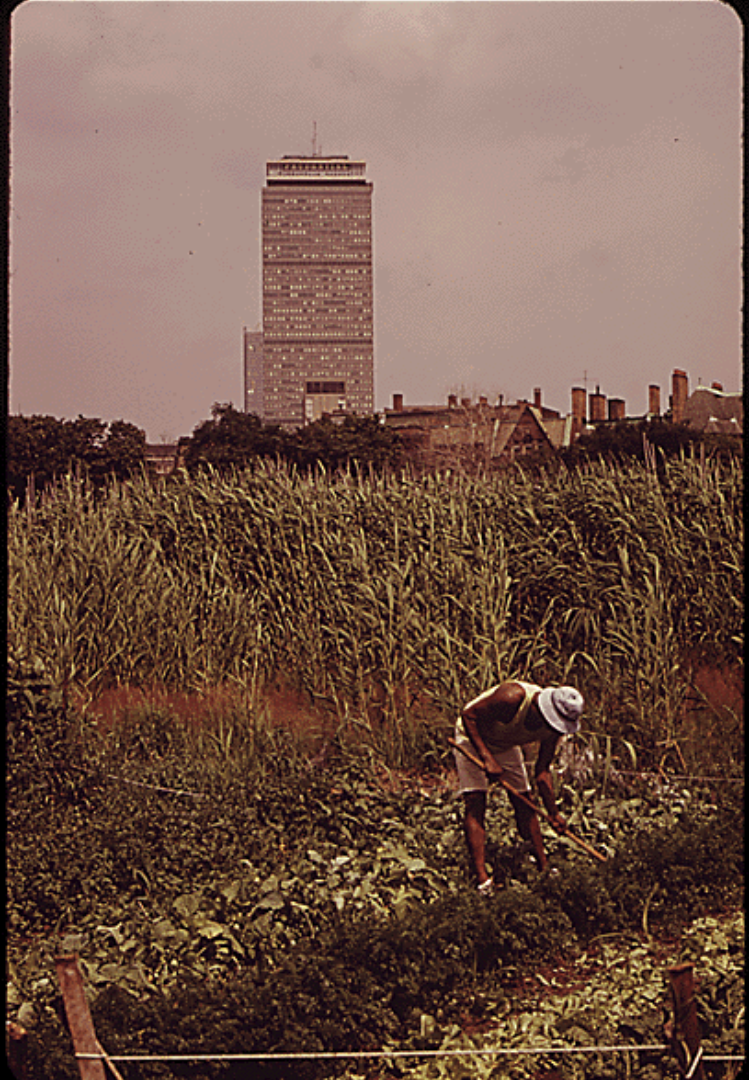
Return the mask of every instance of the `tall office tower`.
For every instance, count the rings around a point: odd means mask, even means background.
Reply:
[[[243,336],[244,362],[244,412],[254,414],[262,419],[264,412],[264,392],[263,333],[258,329],[251,331],[244,327]]]
[[[264,401],[263,420],[292,428],[315,420],[325,411],[340,408],[355,414],[372,415],[374,404],[372,220],[372,183],[365,179],[365,163],[342,156],[313,156],[288,156],[267,163],[262,206]]]

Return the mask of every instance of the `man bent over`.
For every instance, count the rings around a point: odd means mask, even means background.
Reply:
[[[490,891],[493,884],[485,865],[485,822],[488,784],[501,778],[517,791],[527,795],[531,789],[521,747],[536,742],[540,744],[535,766],[535,777],[540,796],[554,828],[561,833],[565,830],[565,822],[557,808],[549,769],[556,750],[563,736],[577,732],[584,705],[582,695],[572,687],[542,688],[534,684],[510,680],[486,691],[467,704],[456,724],[455,741],[464,746],[483,762],[482,770],[457,749],[454,750],[460,791],[464,799],[465,812],[464,823],[467,845],[477,878],[479,891]],[[546,869],[547,861],[536,812],[522,800],[508,792],[520,835],[531,847],[540,870]]]

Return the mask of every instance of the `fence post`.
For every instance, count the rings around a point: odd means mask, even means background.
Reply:
[[[11,1021],[6,1021],[6,1027],[8,1038],[8,1065],[15,1080],[25,1080],[26,1076],[27,1040],[27,1031],[20,1025]]]
[[[681,1075],[690,1080],[705,1080],[704,1068],[701,1062],[702,1050],[700,1043],[701,1037],[694,994],[693,965],[685,963],[668,968],[673,1013],[673,1020],[666,1023],[665,1030]]]
[[[85,994],[77,955],[55,958],[56,972],[61,988],[67,1021],[75,1053],[100,1054],[101,1050],[97,1039]],[[87,1059],[77,1058],[81,1080],[107,1080],[102,1059]]]

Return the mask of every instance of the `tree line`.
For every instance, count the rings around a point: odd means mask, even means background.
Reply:
[[[183,466],[191,473],[207,464],[220,471],[243,467],[263,457],[281,461],[302,471],[321,466],[330,471],[351,467],[369,470],[399,469],[413,462],[413,456],[401,434],[381,424],[377,416],[346,416],[340,423],[326,417],[297,430],[287,430],[235,409],[232,404],[214,403],[210,418],[197,425],[192,434],[178,440],[178,455]],[[80,416],[71,422],[46,415],[9,416],[6,452],[6,485],[11,495],[23,500],[28,492],[41,493],[65,473],[78,472],[98,487],[109,478],[124,479],[148,470],[146,433],[124,419],[106,423],[100,419]],[[572,466],[594,458],[644,458],[651,448],[662,458],[699,446],[709,453],[741,455],[744,447],[740,436],[703,435],[687,425],[657,419],[602,424],[581,436],[573,446],[538,460],[541,467],[555,460]]]
[[[257,416],[238,411],[232,404],[214,404],[211,410],[211,418],[197,425],[191,436],[180,438],[177,448],[180,462],[191,473],[207,464],[221,471],[243,467],[260,458],[271,458],[304,470],[321,465],[330,471],[353,465],[365,469],[399,468],[405,461],[400,436],[380,423],[377,417],[346,416],[340,424],[324,418],[293,432],[261,421]],[[98,487],[110,478],[125,479],[148,470],[146,432],[123,419],[111,422],[80,416],[71,422],[46,415],[9,416],[6,451],[6,485],[11,495],[23,500],[27,493],[41,493],[63,475],[77,472]]]
[[[331,471],[354,464],[366,468],[399,467],[403,462],[403,449],[400,434],[382,425],[376,416],[346,415],[340,423],[327,417],[295,430],[287,430],[273,424],[264,424],[256,415],[240,412],[230,404],[215,404],[211,408],[211,418],[198,425],[191,436],[180,439],[179,446],[185,467],[190,471],[207,463],[217,468],[241,467],[258,458],[275,458],[303,470],[320,465]]]
[[[743,457],[743,440],[741,436],[701,432],[685,423],[678,423],[662,417],[635,421],[624,420],[600,424],[581,434],[572,446],[562,451],[560,456],[566,464],[573,465],[589,459],[635,459],[645,462],[652,448],[658,460],[674,456],[686,451],[703,448],[706,453],[722,456]]]

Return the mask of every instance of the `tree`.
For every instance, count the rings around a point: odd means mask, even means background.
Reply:
[[[572,448],[564,452],[564,459],[570,464],[593,457],[634,458],[644,462],[646,442],[668,457],[702,441],[702,436],[685,424],[677,424],[661,419],[633,421],[627,421],[599,424],[592,431],[582,434]]]
[[[106,468],[108,473],[122,479],[140,470],[146,462],[146,432],[136,426],[123,420],[117,420],[110,424],[103,449],[106,457]]]
[[[64,471],[65,465],[61,434],[61,421],[51,416],[35,415],[30,417],[9,416],[6,462],[6,481],[8,486],[17,497],[22,498],[25,492],[28,479],[33,476],[39,491],[56,476]]]
[[[331,471],[350,466],[380,469],[384,467],[397,467],[403,460],[402,444],[399,434],[381,424],[376,416],[366,416],[346,415],[340,424],[326,417],[298,430],[289,441],[286,458],[301,468],[309,468],[321,464]]]
[[[59,477],[77,468],[98,485],[111,475],[122,479],[138,470],[145,461],[146,436],[144,431],[122,420],[112,422],[109,426],[99,419],[80,416],[75,421],[65,421],[46,415],[21,416],[9,416],[7,451],[7,485],[16,497],[24,499],[30,480],[34,491],[41,492]]]
[[[273,425],[264,426],[256,415],[239,412],[231,403],[225,404],[214,403],[211,409],[211,419],[203,422],[196,427],[191,437],[179,441],[183,448],[185,465],[190,470],[205,464],[210,464],[217,468],[242,467],[258,457],[273,457],[283,452],[285,441],[280,427]]]

